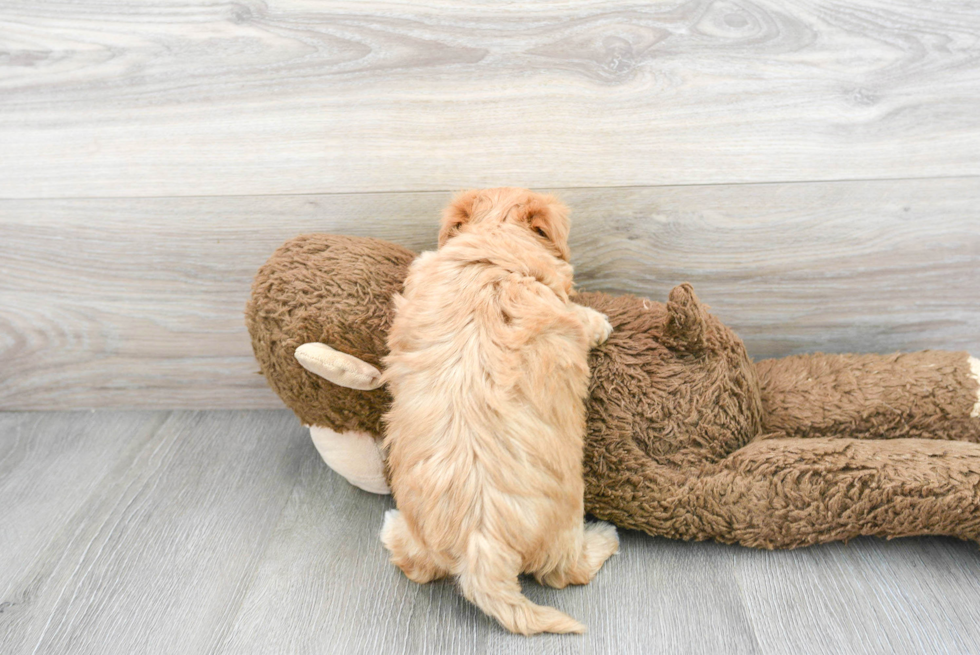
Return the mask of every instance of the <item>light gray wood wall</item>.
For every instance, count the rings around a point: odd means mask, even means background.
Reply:
[[[0,408],[147,407],[279,407],[256,370],[241,317],[253,273],[279,243],[302,232],[321,231],[373,235],[422,250],[434,244],[436,215],[454,188],[514,184],[557,191],[574,210],[573,251],[581,287],[662,298],[673,284],[686,280],[742,336],[756,358],[811,351],[886,351],[928,348],[980,350],[980,2],[653,2],[491,3],[438,0],[399,3],[283,1],[228,4],[200,0],[71,4],[23,0],[0,5]]]
[[[280,0],[232,3],[203,0],[79,3],[9,0],[3,2],[4,69],[0,84],[0,141],[16,154],[0,163],[0,194],[10,197],[218,195],[437,190],[505,183],[539,187],[648,185],[980,175],[980,69],[976,64],[980,15],[974,2],[901,0],[832,1],[724,0],[517,2],[445,0],[361,1]]]

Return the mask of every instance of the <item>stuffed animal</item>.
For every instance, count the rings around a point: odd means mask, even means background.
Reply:
[[[580,293],[574,300],[606,314],[615,330],[606,342],[591,353],[591,380],[584,462],[586,511],[617,525],[671,538],[720,541],[767,548],[790,548],[870,534],[885,537],[937,534],[980,540],[980,362],[964,353],[935,351],[887,355],[805,355],[752,362],[739,338],[708,311],[687,283],[673,289],[666,304],[632,296]],[[383,415],[391,399],[378,380],[396,294],[415,253],[377,239],[314,234],[295,238],[278,249],[256,275],[246,317],[256,357],[271,387],[310,429],[314,443],[326,463],[357,486],[376,493],[387,493],[383,455],[379,449]]]

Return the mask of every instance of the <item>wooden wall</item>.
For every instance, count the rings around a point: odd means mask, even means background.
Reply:
[[[890,351],[933,347],[980,351],[980,2],[746,2],[739,0],[628,3],[616,0],[514,4],[452,0],[363,2],[161,0],[89,4],[8,0],[0,6],[0,408],[157,407],[280,407],[256,371],[241,316],[253,273],[281,241],[300,233],[318,231],[373,235],[421,249],[434,245],[436,216],[454,188],[509,184],[557,191],[573,209],[573,256],[582,288],[663,297],[672,285],[685,280],[742,336],[756,358],[812,351]]]

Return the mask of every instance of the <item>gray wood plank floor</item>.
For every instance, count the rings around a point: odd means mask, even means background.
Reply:
[[[35,653],[267,653],[618,653],[970,653],[980,640],[980,552],[976,544],[941,538],[855,541],[790,551],[762,551],[711,543],[683,543],[624,532],[621,554],[609,561],[592,585],[557,591],[525,582],[526,593],[536,601],[563,608],[589,625],[586,636],[511,636],[462,600],[450,582],[416,586],[387,563],[376,534],[391,499],[359,492],[320,463],[303,427],[286,411],[100,412],[0,413],[0,642],[4,655]]]

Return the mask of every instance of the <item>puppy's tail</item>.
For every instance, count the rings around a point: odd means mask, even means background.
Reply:
[[[583,633],[586,629],[580,622],[553,608],[534,604],[522,595],[518,578],[520,562],[516,554],[504,552],[502,545],[489,540],[476,531],[470,538],[467,549],[466,558],[459,580],[462,591],[465,597],[511,632],[527,635],[542,633]]]

